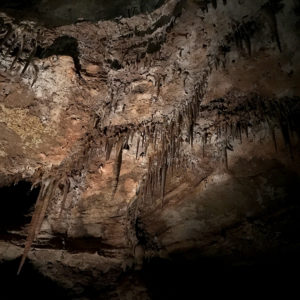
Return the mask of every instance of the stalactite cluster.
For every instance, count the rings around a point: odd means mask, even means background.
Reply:
[[[82,173],[86,166],[88,165],[92,149],[92,140],[90,135],[88,135],[82,140],[80,140],[78,147],[74,151],[72,156],[62,162],[59,166],[55,166],[43,174],[42,174],[41,170],[37,171],[34,177],[36,178],[32,186],[32,188],[38,185],[40,186],[40,192],[37,199],[35,207],[29,227],[25,244],[24,250],[18,270],[17,274],[21,274],[20,273],[33,243],[37,238],[41,230],[42,225],[49,206],[52,201],[59,199],[60,205],[60,211],[57,220],[59,222],[63,221],[61,219],[66,209],[66,202],[68,194],[75,186],[71,186],[71,182],[74,182],[74,178],[79,175],[82,182],[84,176]]]
[[[252,51],[251,48],[251,37],[257,29],[256,27],[257,27],[256,23],[254,21],[251,21],[242,23],[234,22],[232,25],[233,34],[233,38],[236,44],[237,49],[240,49],[241,51],[245,48],[246,48],[249,55],[251,56]],[[228,40],[232,39],[228,36],[227,37],[227,41]]]
[[[269,25],[271,32],[275,38],[279,51],[281,52],[282,50],[278,29],[276,14],[283,9],[284,5],[281,0],[271,0],[262,6],[262,8],[263,12],[267,18],[266,19]]]
[[[202,11],[207,12],[208,11],[208,7],[210,3],[214,9],[217,9],[218,5],[218,0],[195,0],[195,2],[199,5],[202,10]],[[227,4],[227,0],[223,0],[223,5],[226,5]]]
[[[279,129],[293,159],[293,134],[299,135],[299,101],[298,97],[282,98],[265,98],[257,94],[237,95],[231,92],[222,97],[203,103],[208,84],[208,79],[214,68],[218,69],[221,63],[225,69],[225,58],[234,46],[239,54],[246,52],[248,59],[253,53],[253,40],[261,25],[256,17],[250,17],[240,21],[230,20],[229,33],[216,43],[218,47],[207,54],[208,61],[195,71],[192,66],[187,66],[174,62],[170,74],[164,73],[164,68],[168,66],[167,55],[168,49],[162,49],[169,42],[167,34],[171,31],[182,10],[183,1],[177,1],[169,15],[157,16],[150,26],[131,27],[124,21],[117,20],[116,25],[120,34],[113,37],[122,41],[113,49],[114,45],[108,34],[95,36],[100,40],[95,40],[97,52],[91,40],[84,54],[78,50],[90,36],[80,36],[81,40],[78,44],[76,27],[70,37],[63,35],[55,39],[51,46],[43,48],[45,56],[58,55],[68,55],[73,58],[77,75],[82,79],[81,72],[88,74],[88,70],[81,70],[80,62],[89,63],[94,60],[96,65],[101,61],[101,72],[92,75],[101,83],[107,85],[107,97],[90,108],[95,121],[87,131],[86,136],[76,143],[72,153],[61,165],[46,172],[37,182],[41,187],[29,229],[24,251],[18,272],[20,272],[32,245],[39,233],[50,202],[59,199],[61,207],[58,219],[62,218],[66,205],[68,194],[72,187],[72,178],[77,175],[84,183],[84,173],[90,166],[96,148],[99,162],[114,160],[110,201],[115,200],[122,177],[120,176],[124,157],[124,150],[133,150],[136,160],[147,159],[147,169],[139,181],[139,187],[127,210],[131,243],[133,247],[138,243],[143,243],[145,247],[154,247],[143,230],[139,216],[142,207],[165,205],[169,186],[174,173],[192,168],[194,164],[191,157],[186,152],[201,148],[201,155],[197,151],[199,162],[197,167],[202,168],[201,163],[208,155],[208,147],[213,148],[216,161],[224,164],[225,169],[230,169],[227,151],[234,151],[234,144],[236,140],[241,143],[250,136],[254,136],[261,126],[267,126],[276,152],[278,148],[277,136]],[[38,70],[34,63],[34,58],[42,48],[39,48],[39,30],[32,28],[33,24],[27,23],[15,25],[9,19],[0,16],[0,56],[2,60],[0,66],[8,71],[23,74],[32,66],[35,73],[32,85],[36,81]],[[166,113],[168,104],[161,100],[158,109],[162,108],[160,114],[144,119],[137,117],[138,121],[130,123],[125,117],[122,125],[108,125],[107,119],[117,113],[121,102],[125,111],[126,99],[132,94],[152,93],[153,102],[150,106],[162,97],[167,76],[178,79],[174,85],[181,81],[185,90],[185,98],[180,94],[179,99],[174,99],[171,112]],[[282,49],[278,32],[276,14],[283,8],[279,1],[270,1],[260,9],[268,16],[268,22],[280,52]],[[140,80],[149,83],[154,93],[140,87],[130,90],[131,83]],[[205,12],[210,4],[217,10],[219,2],[215,1],[196,1]],[[190,54],[191,48],[179,51],[180,59]],[[66,52],[59,45],[67,43],[72,48],[70,52]],[[188,42],[189,33],[179,33]],[[100,30],[100,26],[91,26],[95,31]],[[53,35],[47,43],[53,40]]]
[[[1,62],[0,66],[5,68],[10,72],[14,71],[22,75],[25,73],[30,65],[33,67],[34,77],[32,84],[33,85],[37,79],[38,71],[38,67],[34,64],[33,60],[37,52],[38,45],[38,41],[40,37],[41,31],[38,27],[36,29],[36,24],[32,22],[22,22],[17,25],[5,16],[0,16],[0,48]],[[9,61],[3,65],[2,65],[7,59]]]
[[[291,140],[291,133],[298,128],[298,100],[288,99],[266,99],[254,94],[248,97],[238,97],[231,95],[221,99],[216,99],[208,104],[200,104],[205,91],[205,78],[202,83],[196,86],[195,93],[190,102],[175,110],[169,117],[165,117],[162,121],[152,121],[136,125],[132,124],[127,126],[98,128],[100,136],[106,141],[104,147],[106,160],[110,159],[110,155],[114,147],[116,152],[115,173],[115,182],[113,186],[113,196],[117,189],[122,160],[122,149],[136,135],[136,160],[141,156],[148,156],[148,172],[139,191],[139,197],[143,200],[150,199],[153,204],[153,199],[158,198],[163,202],[168,174],[179,168],[186,167],[190,164],[181,151],[183,143],[189,144],[192,148],[195,141],[195,135],[198,143],[202,144],[204,157],[206,144],[214,142],[220,149],[220,155],[228,169],[227,151],[234,151],[231,143],[235,140],[243,141],[243,137],[247,138],[250,132],[254,134],[257,127],[264,123],[268,125],[276,147],[276,139],[275,128],[280,129],[287,145],[292,153]],[[210,119],[213,117],[214,121],[209,125],[202,127],[198,125],[197,121]],[[150,154],[147,153],[150,147]]]
[[[17,274],[19,274],[24,264],[26,258],[31,248],[32,243],[34,242],[38,235],[41,229],[42,225],[49,203],[54,197],[59,185],[63,186],[62,187],[62,196],[63,194],[62,203],[62,211],[65,205],[67,195],[69,191],[70,186],[70,182],[67,176],[59,174],[42,178],[41,182],[37,182],[34,184],[39,184],[41,187],[39,195],[37,199],[34,211],[29,228],[27,237],[22,258],[19,266]]]

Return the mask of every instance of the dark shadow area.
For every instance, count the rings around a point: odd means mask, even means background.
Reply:
[[[77,40],[73,37],[67,36],[61,36],[54,40],[53,44],[46,49],[38,48],[38,50],[36,56],[40,58],[41,59],[49,57],[55,55],[64,55],[72,57],[74,62],[75,68],[77,74],[80,75],[81,67],[79,60],[79,55],[78,44]]]
[[[7,13],[18,20],[24,20],[26,19],[36,21],[41,24],[47,26],[61,26],[85,20],[90,21],[95,21],[112,19],[122,17],[131,17],[138,14],[150,12],[161,6],[166,0],[114,0],[110,1],[100,0],[67,0],[63,1],[57,0],[1,0],[0,5],[0,11],[3,11]]]
[[[269,204],[260,213],[249,216],[245,215],[241,220],[227,227],[222,228],[221,232],[215,231],[210,234],[199,236],[198,241],[202,240],[205,245],[198,249],[192,249],[179,250],[167,259],[156,258],[144,263],[142,270],[134,276],[141,278],[152,300],[181,299],[232,299],[263,298],[268,299],[275,298],[289,299],[298,298],[300,294],[299,280],[300,258],[300,206],[298,190],[300,179],[297,174],[288,170],[275,161],[263,161],[257,160],[255,170],[262,168],[269,171],[261,173],[251,180],[246,176],[238,176],[238,184],[234,183],[231,190],[235,190],[239,186],[258,188],[262,190],[268,186],[272,187],[273,194],[265,194],[264,203]],[[245,174],[254,171],[250,166],[254,167],[247,162],[240,161],[237,167],[245,170]],[[241,174],[239,170],[232,167],[232,171]],[[228,190],[224,188],[223,195]],[[140,232],[136,229],[138,238]],[[227,200],[224,195],[223,203]],[[145,241],[144,235],[140,240]],[[261,188],[259,182],[263,182]],[[246,229],[251,227],[250,232]],[[250,237],[246,236],[251,232]]]
[[[0,233],[4,233],[10,230],[19,230],[25,225],[29,223],[31,219],[30,213],[34,206],[38,196],[40,187],[38,187],[31,190],[32,182],[21,181],[14,185],[6,186],[0,188]]]
[[[40,248],[55,249],[63,249],[71,253],[93,253],[97,252],[99,255],[103,255],[106,250],[113,250],[114,248],[112,245],[106,244],[102,242],[100,238],[92,237],[93,236],[79,237],[73,238],[63,234],[56,233],[54,237],[50,239],[44,247],[41,244]]]
[[[55,283],[41,274],[30,264],[26,262],[22,271],[19,276],[16,275],[16,271],[19,263],[19,259],[15,260],[1,263],[0,266],[0,283],[1,281],[0,298],[2,300],[32,299],[45,300],[62,299],[66,300],[70,299],[66,291]]]
[[[281,296],[284,299],[293,299],[292,295],[299,297],[298,273],[299,271],[300,261],[296,250],[294,253],[288,253],[280,255],[268,255],[256,258],[255,262],[246,264],[236,265],[227,264],[224,260],[215,258],[204,258],[184,259],[182,256],[174,257],[170,260],[156,259],[145,265],[141,274],[152,300],[181,299],[239,299],[263,297],[270,299],[269,297]]]

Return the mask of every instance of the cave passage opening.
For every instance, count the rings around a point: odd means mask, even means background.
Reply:
[[[32,189],[32,183],[28,181],[20,181],[15,184],[11,184],[0,188],[0,233],[3,234],[12,231],[20,230],[21,229],[30,222],[32,212],[38,196],[40,189],[39,185]]]

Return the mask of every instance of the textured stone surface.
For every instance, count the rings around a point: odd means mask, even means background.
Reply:
[[[299,251],[299,207],[297,192],[299,181],[299,73],[299,5],[293,1],[177,1],[170,0],[152,12],[131,17],[91,23],[86,21],[49,29],[30,22],[18,23],[4,13],[0,13],[0,44],[0,186],[7,187],[22,180],[53,188],[47,211],[37,238],[27,259],[42,274],[70,290],[71,297],[86,297],[92,299],[161,299],[147,283],[147,275],[139,277],[156,258],[172,261],[174,257],[218,258],[234,264],[248,264],[263,256]],[[0,260],[10,261],[20,257],[28,229],[25,223],[14,230],[0,231]],[[7,36],[10,27],[14,35]]]

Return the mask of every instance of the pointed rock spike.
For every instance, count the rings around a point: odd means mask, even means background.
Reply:
[[[62,214],[65,209],[65,207],[67,196],[69,192],[70,188],[70,180],[66,177],[64,181],[63,196],[62,202],[61,204],[61,208],[59,216],[59,219],[61,219]]]
[[[141,136],[138,136],[137,141],[136,155],[136,160],[138,157],[139,151],[140,137]]]
[[[29,229],[27,237],[25,244],[24,251],[17,271],[17,275],[19,275],[25,262],[27,256],[30,250],[32,244],[36,236],[36,225],[38,221],[39,216],[42,209],[43,204],[43,200],[44,190],[48,187],[43,183],[38,196],[36,203],[35,208],[29,227]]]
[[[29,56],[25,65],[22,71],[21,70],[21,75],[24,74],[28,67],[35,55],[37,50],[37,42],[35,39],[35,44],[33,49]]]
[[[118,143],[118,145],[116,151],[116,160],[114,166],[114,174],[115,178],[113,187],[112,198],[113,199],[117,190],[119,182],[120,173],[122,164],[122,158],[123,148],[124,142],[122,138],[121,138]]]

